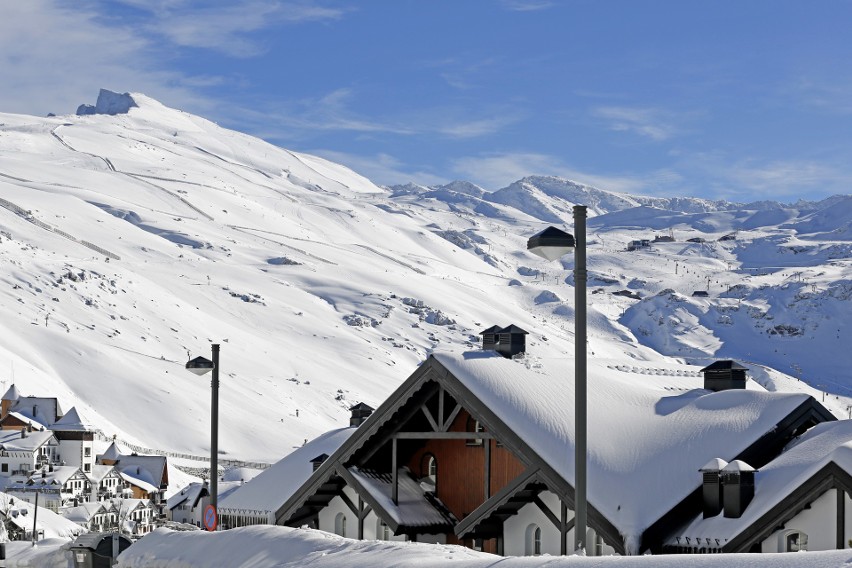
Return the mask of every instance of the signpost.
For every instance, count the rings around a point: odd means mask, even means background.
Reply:
[[[215,531],[217,527],[218,523],[218,515],[215,506],[209,504],[204,511],[203,520],[203,524],[206,530],[211,531]]]

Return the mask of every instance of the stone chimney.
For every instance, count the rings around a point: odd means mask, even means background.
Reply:
[[[727,466],[728,462],[720,458],[715,458],[706,464],[699,470],[702,474],[703,482],[702,486],[703,500],[703,517],[705,518],[717,516],[722,511],[723,505],[723,494],[721,474],[723,468]]]
[[[701,370],[704,375],[704,388],[713,391],[717,391],[746,388],[746,374],[747,368],[731,360],[721,360],[715,362]]]
[[[328,458],[328,454],[324,453],[310,460],[312,464],[312,471],[316,471]]]
[[[755,486],[754,478],[756,470],[741,460],[734,460],[725,466],[722,470],[724,517],[729,518],[740,518],[754,496]]]

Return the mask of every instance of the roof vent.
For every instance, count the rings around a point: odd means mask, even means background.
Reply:
[[[360,426],[373,412],[375,409],[362,402],[353,406],[349,409],[351,413],[350,422],[350,426]]]
[[[525,352],[525,336],[529,333],[515,325],[510,325],[504,328],[501,328],[495,325],[479,333],[483,336],[483,342],[482,346],[483,350],[492,350],[496,351],[505,357],[510,358],[518,354]]]
[[[724,518],[740,518],[746,508],[753,498],[755,489],[754,476],[756,470],[741,460],[734,460],[725,466],[721,473],[723,486]]]
[[[726,390],[746,388],[746,374],[747,368],[731,360],[719,360],[700,370],[704,375],[704,388],[715,392]]]
[[[324,453],[316,457],[311,460],[310,461],[313,467],[313,471],[315,471],[329,458],[328,454]]]
[[[721,472],[729,463],[720,458],[715,458],[706,464],[699,470],[702,474],[703,482],[702,486],[703,500],[703,517],[706,518],[717,516],[722,510],[723,500]]]

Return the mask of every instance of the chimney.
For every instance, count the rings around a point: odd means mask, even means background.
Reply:
[[[704,375],[704,388],[715,392],[726,390],[746,388],[746,374],[747,368],[731,360],[721,360],[715,362],[701,370]]]
[[[510,358],[515,355],[525,352],[525,336],[529,333],[514,325],[502,328],[495,325],[479,333],[483,336],[482,345],[484,351],[492,350],[496,351],[505,357]]]
[[[498,337],[497,351],[506,358],[510,358],[514,356],[525,352],[525,336],[529,333],[513,324],[500,330]]]
[[[756,470],[741,460],[734,460],[725,466],[722,470],[724,517],[729,518],[739,518],[753,498],[755,489],[754,476]]]
[[[350,422],[350,426],[360,426],[373,412],[375,409],[362,402],[353,406],[349,409],[351,413]]]
[[[312,471],[316,471],[328,458],[328,454],[324,453],[310,460],[313,468]]]
[[[706,464],[699,470],[702,474],[703,482],[703,517],[705,518],[717,516],[722,511],[723,503],[723,493],[721,475],[723,468],[727,466],[728,462],[719,458],[715,458]]]
[[[496,350],[498,341],[498,334],[501,328],[495,325],[479,333],[482,337],[482,347],[483,351]]]
[[[21,432],[21,438],[26,438],[27,436],[27,431],[26,427],[22,427]]]

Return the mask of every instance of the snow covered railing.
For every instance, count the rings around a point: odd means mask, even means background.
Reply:
[[[33,224],[43,229],[54,233],[67,239],[84,246],[108,258],[116,260],[122,260],[119,256],[105,249],[87,241],[78,239],[70,234],[41,221],[34,217],[31,212],[20,207],[4,199],[0,199],[0,206],[1,206],[11,211]]]
[[[96,437],[102,441],[111,442],[115,441],[124,446],[140,454],[147,455],[156,455],[179,459],[209,463],[210,457],[177,452],[173,452],[149,448],[137,445],[118,438],[107,436],[100,431],[96,431]],[[272,464],[265,462],[256,462],[231,459],[220,459],[218,461],[219,465],[226,467],[243,467],[261,470],[269,468]]]

